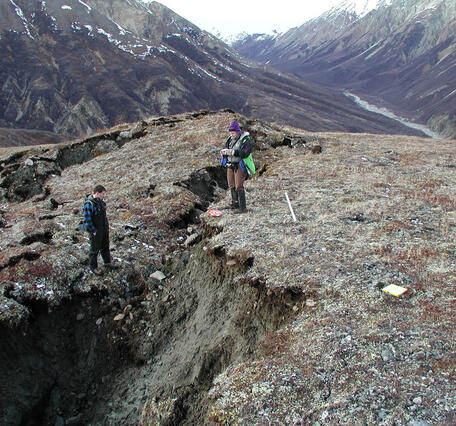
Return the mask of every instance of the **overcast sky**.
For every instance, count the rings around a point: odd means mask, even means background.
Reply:
[[[244,31],[248,33],[270,33],[274,30],[281,32],[300,25],[308,20],[318,16],[341,2],[343,0],[281,0],[275,1],[253,0],[230,0],[226,1],[206,0],[158,0],[163,4],[202,29],[214,33],[214,29],[218,29],[223,36],[237,34]]]

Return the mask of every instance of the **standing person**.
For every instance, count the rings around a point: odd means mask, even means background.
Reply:
[[[106,194],[106,189],[101,185],[96,185],[93,190],[93,194],[86,196],[83,207],[84,225],[84,229],[88,231],[90,240],[89,263],[90,270],[97,275],[102,275],[102,270],[98,266],[97,258],[99,251],[106,267],[115,268],[111,261],[109,242],[109,225],[106,213],[106,205],[103,200]]]
[[[230,208],[236,209],[235,213],[243,213],[247,211],[246,206],[246,202],[244,186],[244,182],[247,177],[247,169],[242,159],[248,157],[252,150],[252,139],[248,132],[242,132],[237,121],[233,120],[228,128],[230,136],[227,140],[224,148],[220,152],[222,156],[221,163],[227,167],[227,180],[228,186],[231,191],[232,202]]]

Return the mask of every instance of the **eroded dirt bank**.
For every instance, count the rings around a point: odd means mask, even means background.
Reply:
[[[205,397],[214,377],[232,362],[243,362],[253,356],[264,336],[295,316],[302,304],[303,292],[299,289],[268,289],[260,278],[242,278],[255,261],[247,250],[227,257],[224,247],[210,248],[207,244],[222,228],[201,221],[199,215],[213,202],[224,196],[226,187],[224,168],[217,165],[217,146],[191,145],[201,151],[194,164],[183,173],[177,166],[181,161],[179,143],[172,144],[160,136],[164,129],[173,131],[179,122],[186,131],[177,130],[171,138],[186,139],[190,123],[200,137],[207,138],[214,125],[224,129],[233,116],[229,111],[204,123],[214,113],[202,112],[183,117],[160,118],[117,129],[66,145],[8,153],[1,164],[3,254],[0,266],[2,298],[1,311],[2,362],[0,368],[2,377],[1,418],[3,424],[137,424],[141,416],[143,424],[170,423],[190,424],[203,421],[207,403]],[[74,228],[80,219],[81,196],[94,184],[77,183],[87,174],[90,182],[111,182],[111,236],[113,255],[121,267],[98,278],[86,272],[87,238]],[[292,143],[276,130],[273,141],[278,146]],[[144,163],[144,142],[152,149],[149,163]],[[157,271],[164,274],[160,280],[152,277]],[[164,165],[171,160],[174,165],[169,169]]]
[[[236,278],[248,267],[241,258],[231,266],[226,266],[227,259],[223,253],[216,254],[206,252],[203,241],[197,248],[174,259],[169,273],[174,275],[161,292],[154,294],[153,300],[141,303],[146,307],[140,311],[142,331],[136,335],[134,341],[136,365],[119,372],[119,379],[111,389],[113,410],[103,402],[99,406],[93,419],[104,419],[121,424],[136,424],[143,403],[147,401],[142,417],[142,424],[199,424],[203,422],[206,409],[204,399],[214,377],[232,362],[241,362],[251,359],[265,335],[293,318],[303,303],[302,292],[295,293],[285,289],[270,292],[260,283],[240,280]]]
[[[0,335],[2,343],[0,373],[2,378],[0,404],[2,408],[2,425],[66,424],[81,424],[83,411],[89,406],[101,383],[103,372],[108,375],[131,358],[129,348],[110,339],[108,327],[97,321],[112,310],[109,306],[100,295],[67,302],[50,312],[46,306],[30,306],[31,315],[27,323],[15,328],[10,328],[4,325],[0,329]]]
[[[2,203],[0,213],[0,321],[8,346],[0,346],[0,355],[17,394],[2,392],[1,417],[27,423],[33,415],[43,423],[72,424],[155,424],[339,424],[429,425],[455,423],[455,372],[456,192],[455,141],[360,134],[319,134],[253,121],[226,111],[157,118],[61,146],[39,148],[2,157],[0,165]],[[227,209],[220,218],[201,214],[208,208],[220,208],[229,202],[218,152],[234,116],[255,136],[257,175],[246,183],[248,214],[235,215]],[[107,184],[112,253],[121,268],[108,272],[101,278],[87,273],[87,237],[74,229],[81,218],[82,197],[97,183]],[[402,286],[408,291],[398,298],[381,291],[388,283]],[[297,220],[293,221],[285,195],[289,196]],[[42,387],[31,384],[32,374],[42,381]]]
[[[3,424],[13,425],[26,424],[138,424],[144,404],[143,424],[195,424],[203,421],[206,409],[203,401],[214,377],[231,363],[247,361],[256,352],[259,343],[267,334],[295,316],[304,302],[302,293],[285,289],[268,291],[261,282],[244,281],[237,279],[249,266],[254,259],[231,259],[229,267],[225,253],[209,251],[202,241],[199,245],[172,258],[164,270],[171,278],[161,282],[157,281],[139,296],[123,296],[122,291],[91,295],[69,301],[48,313],[46,306],[29,306],[31,312],[27,325],[14,329],[1,327],[3,348],[1,361]],[[113,322],[113,316],[120,311],[125,317]],[[137,288],[139,283],[129,282],[128,288]],[[165,411],[157,406],[166,406]]]

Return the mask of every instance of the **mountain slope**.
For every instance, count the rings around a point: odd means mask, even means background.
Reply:
[[[58,143],[65,140],[63,136],[55,134],[55,133],[38,130],[4,128],[0,128],[0,148],[5,147],[20,146],[41,145]]]
[[[118,123],[137,120],[149,115],[176,113],[192,110],[230,108],[245,114],[314,130],[340,130],[363,132],[416,134],[409,129],[391,120],[364,111],[343,96],[339,91],[325,88],[247,62],[225,44],[157,2],[147,5],[137,0],[93,0],[66,2],[55,0],[10,0],[0,5],[0,53],[2,57],[0,68],[0,126],[46,130],[69,136],[77,136]]]
[[[234,47],[243,55],[272,65],[283,71],[292,73],[313,81],[353,91],[361,96],[382,99],[384,104],[391,106],[402,115],[426,124],[434,130],[446,136],[456,136],[456,84],[454,78],[454,71],[456,64],[456,3],[446,0],[392,0],[378,2],[376,8],[363,16],[339,7],[275,39],[263,40],[259,43],[253,38],[238,42]]]

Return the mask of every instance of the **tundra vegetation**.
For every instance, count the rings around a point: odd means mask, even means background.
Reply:
[[[87,138],[59,145],[2,149],[0,161],[1,192],[0,219],[0,372],[0,417],[2,424],[144,424],[452,424],[456,422],[455,264],[456,178],[455,141],[391,135],[317,133],[255,120],[225,110],[159,117],[98,132]],[[254,136],[257,174],[246,183],[248,214],[236,215],[225,209],[220,217],[207,216],[206,209],[219,209],[230,202],[223,169],[219,164],[219,150],[226,138],[228,124],[234,117]],[[98,182],[106,186],[113,255],[121,267],[100,277],[87,273],[88,237],[75,229],[81,218],[82,199]],[[381,290],[391,283],[407,288],[407,292],[397,298]],[[292,219],[285,192],[289,197],[296,221]]]

